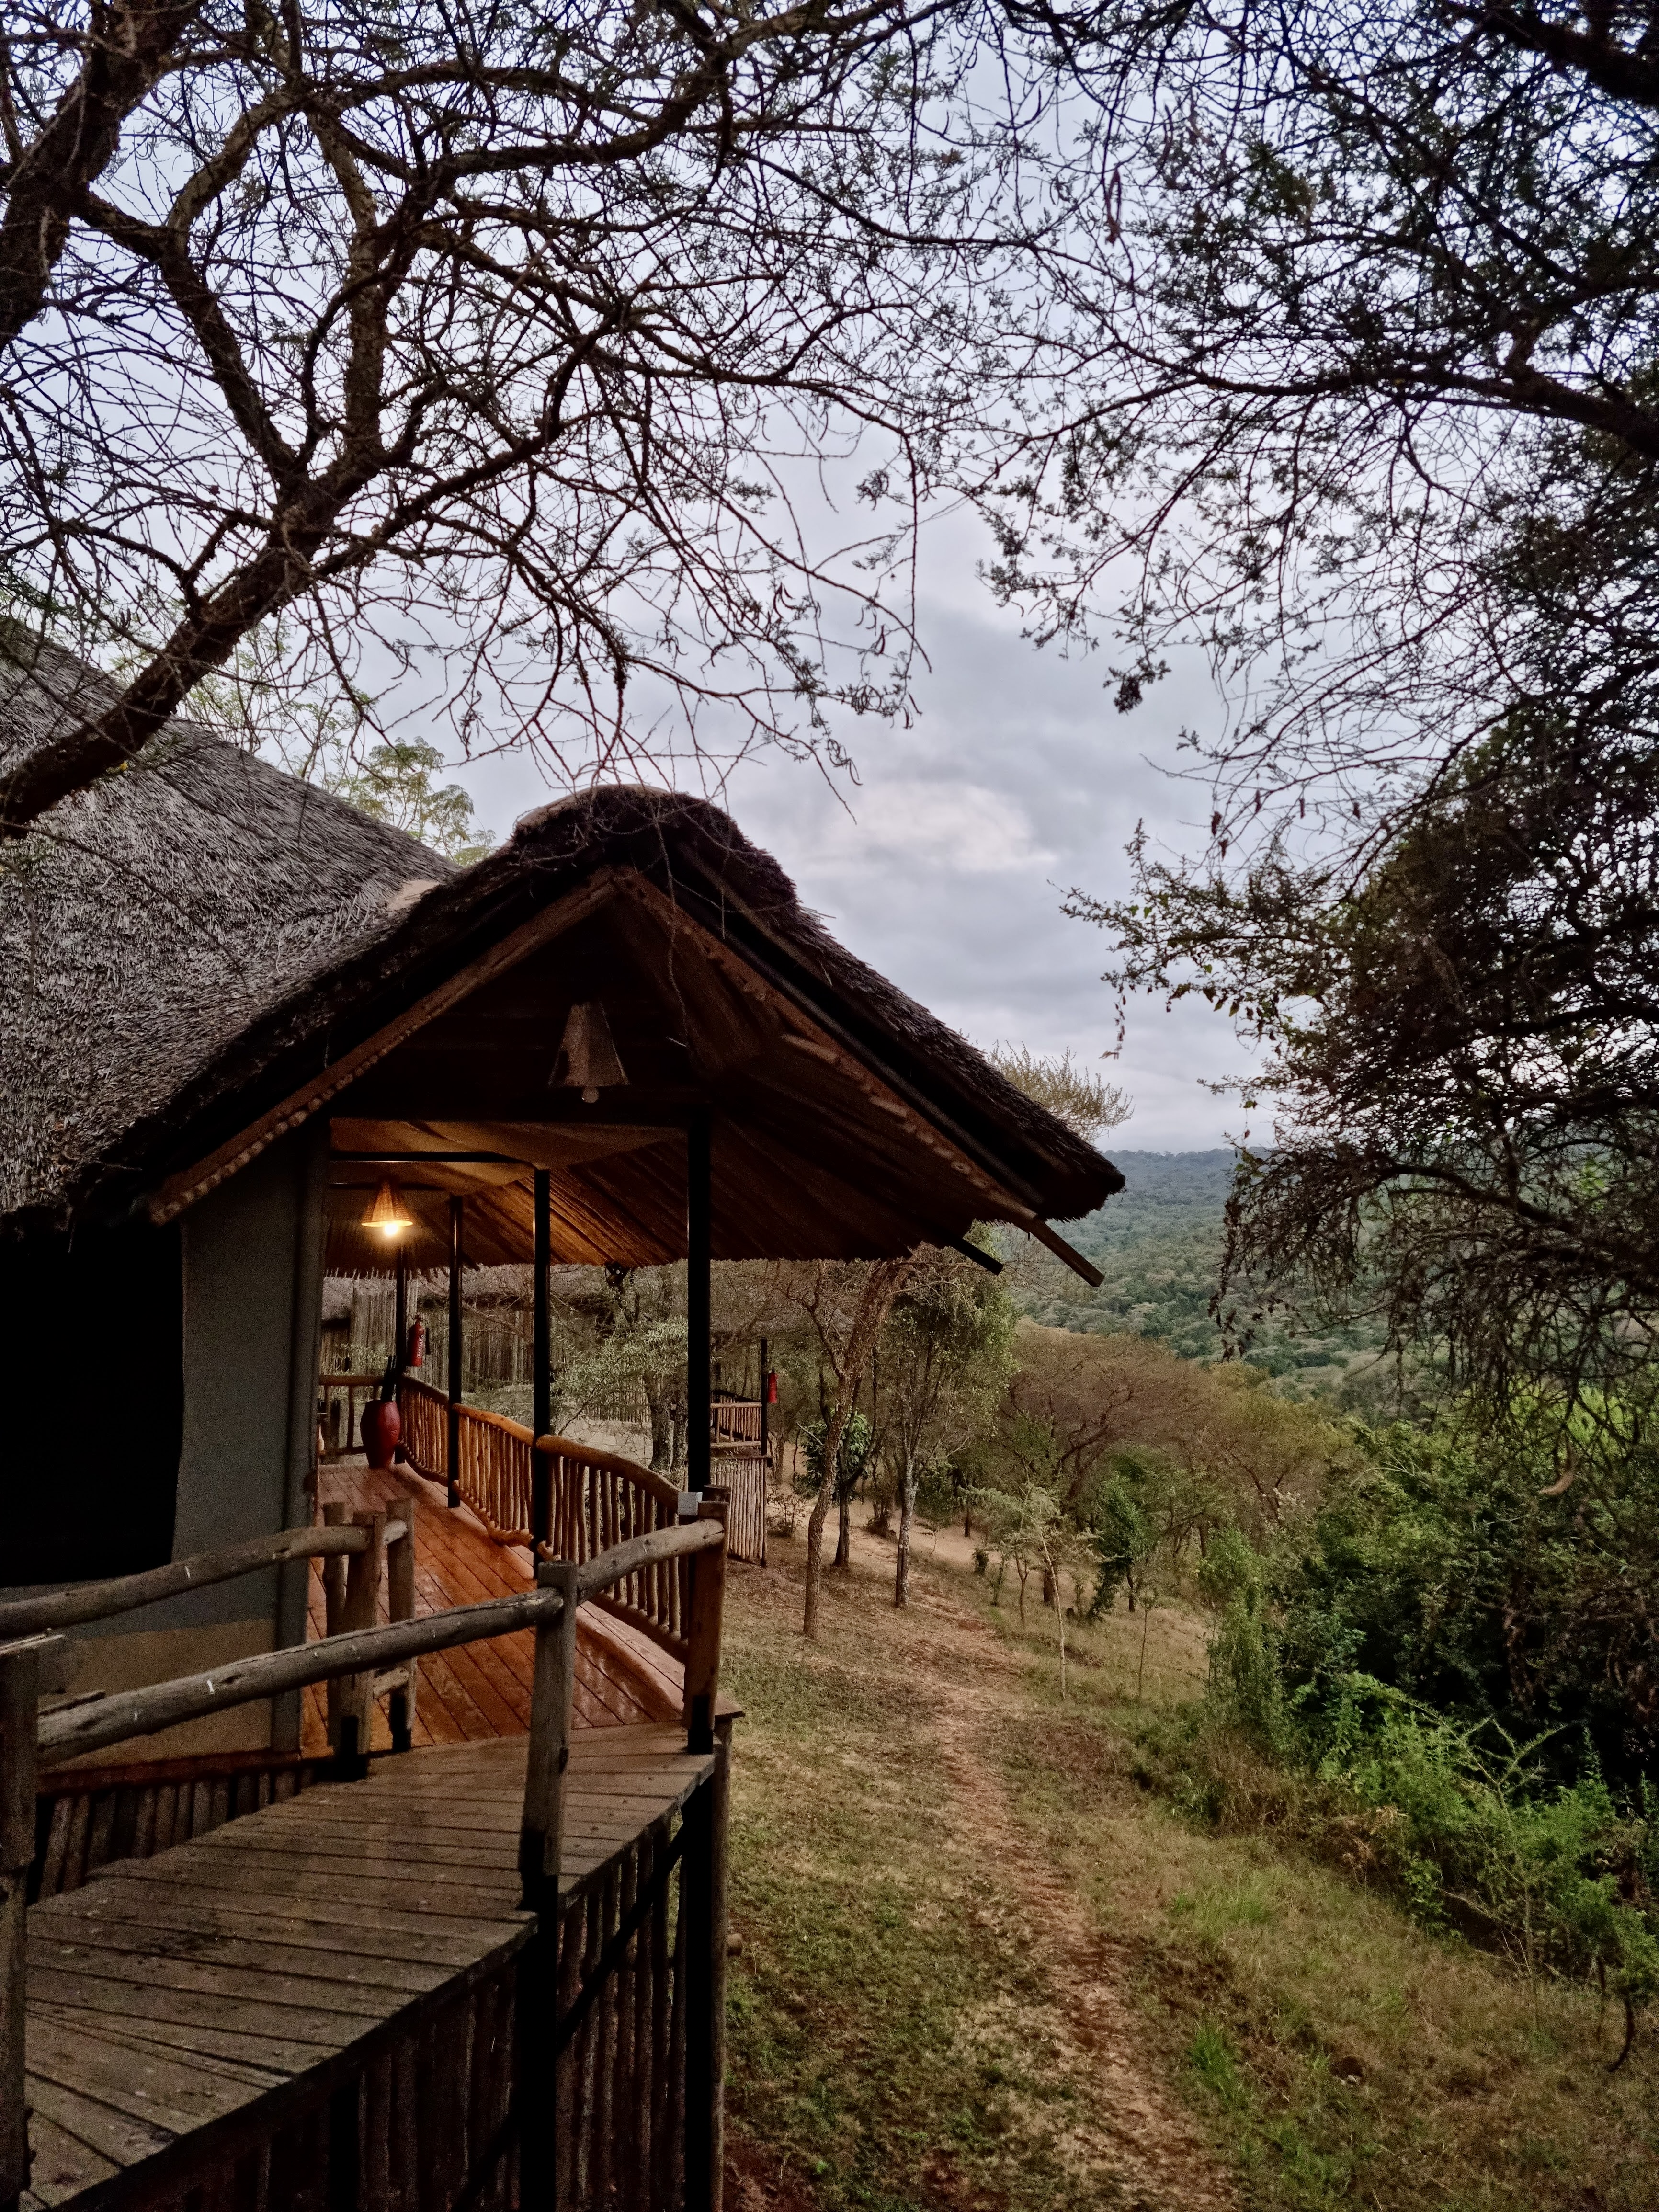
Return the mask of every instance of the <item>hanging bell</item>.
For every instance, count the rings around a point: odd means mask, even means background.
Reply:
[[[602,1001],[573,1004],[567,1019],[552,1073],[551,1085],[580,1090],[585,1103],[597,1103],[601,1088],[623,1086],[628,1083],[613,1042]]]

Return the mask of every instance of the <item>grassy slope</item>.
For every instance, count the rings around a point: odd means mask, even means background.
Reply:
[[[1354,1878],[1257,1837],[1223,1837],[1188,1825],[1134,1785],[1133,1725],[1151,1708],[1192,1695],[1203,1660],[1195,1623],[1157,1615],[1146,1646],[1145,1705],[1134,1699],[1142,1623],[1121,1616],[1080,1637],[1069,1701],[1059,1702],[1052,1636],[991,1611],[984,1583],[935,1567],[909,1616],[895,1615],[873,1569],[832,1582],[827,1634],[815,1649],[797,1636],[799,1548],[780,1543],[774,1570],[733,1574],[727,1680],[744,1704],[734,1800],[733,1923],[745,1940],[732,1972],[732,2110],[739,2173],[732,2212],[770,2203],[830,2208],[1186,2206],[1203,2185],[1175,2130],[1156,2149],[1164,2189],[1124,2184],[1123,2091],[1092,2038],[1075,1954],[1055,1937],[1053,1881],[1097,1936],[1133,2024],[1132,2063],[1220,2157],[1244,2207],[1585,2208],[1630,2212],[1659,2203],[1659,2074],[1650,2032],[1619,2077],[1607,2075],[1612,2025],[1583,1992],[1527,1989],[1501,1965],[1429,1936]],[[965,1755],[1034,1855],[987,1848],[963,1789]],[[938,1717],[967,1719],[948,1772]]]

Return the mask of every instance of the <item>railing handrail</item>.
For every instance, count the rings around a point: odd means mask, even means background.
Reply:
[[[510,1418],[471,1404],[464,1399],[457,1402],[457,1409],[465,1419],[496,1427],[529,1445],[534,1443],[532,1432],[528,1427],[514,1421]],[[450,1402],[447,1393],[413,1375],[402,1377],[402,1384],[427,1395],[447,1407]]]
[[[536,1589],[375,1629],[341,1635],[232,1662],[221,1668],[131,1692],[94,1693],[42,1711],[38,1739],[40,1765],[55,1765],[84,1753],[337,1676],[382,1670],[402,1661],[555,1620],[564,1601],[560,1592]],[[719,1521],[697,1521],[637,1536],[580,1566],[575,1576],[578,1603],[648,1565],[715,1547],[724,1541],[725,1529]]]
[[[141,1607],[295,1559],[357,1553],[369,1547],[370,1533],[362,1527],[311,1527],[287,1530],[137,1573],[82,1585],[72,1589],[0,1603],[0,1640],[9,1640],[109,1618]],[[389,1525],[385,1541],[393,1543],[404,1533],[404,1522]]]
[[[546,1434],[534,1440],[534,1449],[545,1455],[577,1459],[629,1480],[660,1504],[677,1508],[679,1493],[677,1486],[659,1474],[623,1455],[557,1434]]]

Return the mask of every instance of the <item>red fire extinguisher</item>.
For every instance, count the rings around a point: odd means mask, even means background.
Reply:
[[[775,1370],[769,1370],[766,1382],[765,1402],[770,1406],[775,1406],[779,1401],[778,1382]]]
[[[426,1352],[427,1333],[424,1322],[417,1317],[409,1329],[404,1366],[410,1369],[418,1369],[423,1365]]]

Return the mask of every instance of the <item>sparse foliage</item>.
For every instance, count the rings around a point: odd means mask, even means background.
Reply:
[[[997,1044],[988,1056],[1019,1089],[1084,1138],[1091,1139],[1129,1119],[1133,1102],[1126,1092],[1076,1060],[1069,1048],[1058,1054],[1036,1054],[1023,1044]]]
[[[326,781],[330,788],[362,811],[404,830],[462,866],[483,857],[493,842],[475,821],[473,800],[461,786],[437,782],[445,763],[436,747],[422,739],[388,740],[371,750],[360,766],[349,760]]]
[[[908,1603],[911,1550],[918,1493],[922,1482],[938,1473],[988,1425],[1008,1379],[1012,1360],[1013,1313],[1005,1293],[975,1264],[953,1254],[931,1249],[919,1255],[908,1280],[896,1299],[880,1341],[884,1450],[894,1475],[899,1508],[894,1603],[900,1607]]]
[[[124,687],[0,777],[0,834],[17,836],[53,803],[143,750],[175,706],[280,616],[283,682],[329,686],[349,714],[398,677],[427,669],[465,749],[537,738],[554,769],[577,775],[648,759],[664,694],[715,712],[725,750],[769,738],[839,757],[823,709],[894,710],[907,698],[908,618],[901,542],[919,498],[997,433],[1019,356],[1006,354],[1025,169],[1038,170],[1055,79],[1039,10],[833,3],[778,14],[585,0],[453,17],[417,0],[274,11],[225,0],[128,0],[91,13],[40,0],[9,12],[3,57],[6,206],[0,220],[0,543],[10,614],[124,672]],[[820,470],[845,482],[811,511],[797,496]]]

